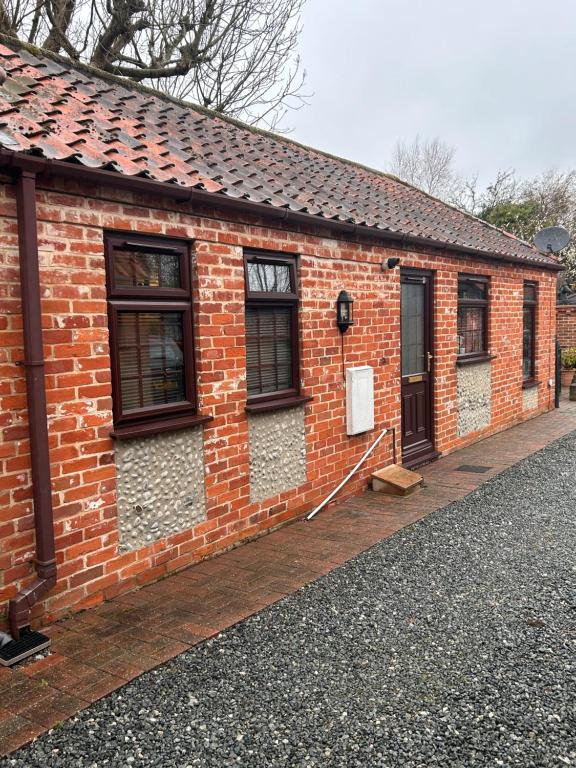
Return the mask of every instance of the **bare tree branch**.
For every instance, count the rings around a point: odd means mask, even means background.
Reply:
[[[75,8],[75,0],[48,0],[45,4],[45,9],[51,24],[50,30],[42,46],[46,50],[57,52],[62,49],[72,56],[71,50],[75,52],[73,58],[77,58],[78,54],[70,43],[67,37],[67,32],[70,25]]]
[[[400,178],[434,196],[447,200],[455,196],[461,183],[453,168],[453,161],[455,150],[437,137],[431,140],[422,141],[417,135],[411,143],[397,142],[394,150],[391,167],[392,172]]]
[[[464,180],[453,167],[454,149],[437,138],[430,141],[422,141],[417,137],[410,143],[397,142],[392,161],[392,169],[399,177],[431,194],[507,231],[528,242],[532,242],[535,234],[544,227],[560,225],[566,228],[572,236],[572,243],[561,253],[561,258],[566,267],[564,279],[576,288],[576,171],[572,170],[565,172],[550,170],[534,178],[522,181],[512,169],[498,171],[494,180],[483,188],[479,186],[478,175]]]
[[[13,17],[9,10],[5,5],[4,0],[0,0],[0,30],[4,33],[9,35],[13,35],[17,33],[17,29],[14,23]]]
[[[41,20],[41,17],[44,4],[44,0],[37,0],[36,5],[34,12],[32,21],[28,35],[28,42],[32,43],[36,38],[36,37]]]
[[[303,90],[305,77],[297,53],[300,11],[305,0],[147,0],[0,0],[0,28],[23,39],[118,75],[149,83],[175,96],[188,98],[220,111],[253,122],[263,121],[266,125],[276,125],[288,109],[300,107],[306,100]]]

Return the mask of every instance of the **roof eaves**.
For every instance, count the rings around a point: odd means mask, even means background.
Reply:
[[[460,245],[437,239],[428,235],[424,236],[398,232],[371,221],[353,222],[347,217],[325,215],[321,209],[315,214],[306,213],[304,207],[298,209],[289,202],[284,206],[276,206],[264,200],[251,200],[245,193],[243,202],[248,205],[265,206],[270,214],[278,218],[278,212],[291,210],[294,215],[311,217],[317,223],[341,224],[348,227],[354,227],[356,231],[368,231],[380,233],[386,238],[400,239],[420,244],[426,243],[431,247],[440,247],[463,253],[472,253],[494,259],[518,262],[529,265],[558,269],[563,267],[542,258],[535,258],[536,252],[533,246],[506,232],[421,190],[394,176],[358,163],[305,145],[283,136],[275,134],[206,108],[162,93],[143,85],[127,81],[123,78],[82,63],[72,61],[51,52],[42,50],[0,32],[0,40],[9,48],[24,51],[43,60],[48,59],[63,67],[110,82],[128,91],[143,93],[155,99],[179,106],[227,123],[290,147],[295,147],[351,168],[356,168],[401,185],[453,211],[521,244],[533,254],[532,258]],[[221,200],[227,194],[226,190],[214,190],[211,194],[217,193]],[[119,168],[113,175],[118,180],[121,175]],[[178,184],[170,184],[186,190],[187,185]],[[156,183],[169,184],[171,180],[167,179]],[[131,178],[135,177],[125,172],[124,177]],[[95,167],[93,171],[100,171],[103,167]],[[228,198],[239,197],[231,193]]]
[[[502,235],[528,248],[536,254],[537,250],[533,244],[526,241],[514,234],[498,227],[474,214],[453,204],[443,200],[420,188],[392,174],[383,174],[386,176],[410,189],[416,189],[419,193],[433,201],[442,205],[473,221]],[[383,173],[369,168],[365,168],[373,173]]]
[[[23,165],[28,168],[35,168],[37,173],[79,179],[89,176],[92,181],[106,185],[137,188],[143,192],[167,194],[182,202],[194,201],[210,205],[217,204],[226,208],[261,214],[279,220],[289,220],[314,226],[324,225],[346,234],[374,237],[387,244],[391,242],[401,247],[412,246],[446,250],[466,256],[473,256],[491,261],[510,262],[533,268],[561,271],[565,268],[554,261],[530,261],[521,257],[493,252],[446,242],[432,238],[415,236],[387,229],[379,225],[366,225],[336,220],[312,214],[291,210],[287,207],[278,208],[269,203],[260,203],[232,197],[221,191],[216,193],[176,183],[162,182],[138,176],[131,176],[115,171],[106,170],[58,160],[53,160],[0,148],[0,165],[15,167]]]

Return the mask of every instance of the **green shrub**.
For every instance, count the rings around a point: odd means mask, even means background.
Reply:
[[[576,369],[576,347],[570,347],[562,350],[561,356],[563,365],[566,368],[571,368]]]

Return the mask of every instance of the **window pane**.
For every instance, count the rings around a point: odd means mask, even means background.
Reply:
[[[181,288],[180,269],[180,253],[171,254],[119,249],[115,249],[113,255],[114,285],[118,288]]]
[[[248,285],[249,291],[254,292],[294,293],[294,288],[291,279],[291,270],[289,264],[269,263],[259,262],[248,262],[247,268],[248,274]]]
[[[288,389],[293,386],[292,373],[292,330],[291,317],[292,309],[288,307],[246,307],[247,359],[247,380],[248,396],[271,393]]]
[[[402,375],[404,376],[422,373],[426,370],[424,328],[424,314],[425,284],[402,283],[401,294],[401,339],[402,361]]]
[[[458,314],[457,330],[458,340],[458,355],[485,352],[484,325],[484,321],[486,309],[483,307],[458,307]]]
[[[477,281],[473,279],[464,278],[460,278],[458,284],[458,299],[487,299],[487,283],[482,281]]]
[[[534,359],[533,352],[535,319],[534,314],[534,308],[528,307],[523,309],[523,380],[530,379],[534,376]]]
[[[183,312],[164,312],[121,311],[118,314],[118,343],[122,412],[158,405],[163,405],[186,400],[184,366]]]
[[[536,285],[528,283],[524,283],[524,301],[532,302],[536,302]]]

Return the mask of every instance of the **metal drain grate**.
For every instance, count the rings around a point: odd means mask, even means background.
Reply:
[[[10,666],[24,659],[29,656],[42,650],[50,646],[51,642],[50,638],[38,632],[31,631],[23,633],[19,640],[13,640],[0,648],[0,665],[5,666]]]
[[[493,468],[491,466],[471,465],[462,465],[458,467],[457,466],[456,471],[481,474],[488,471]]]

